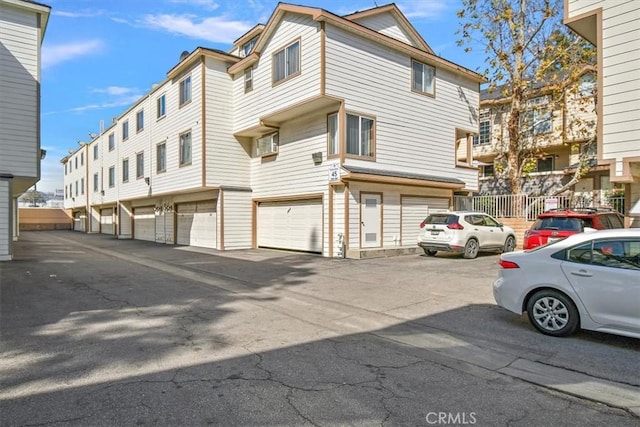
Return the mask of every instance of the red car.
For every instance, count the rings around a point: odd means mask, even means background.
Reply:
[[[553,209],[540,214],[530,230],[525,232],[523,246],[525,250],[544,245],[551,241],[563,239],[570,235],[582,232],[587,228],[597,229],[605,229],[624,228],[624,217],[616,211],[610,209],[596,208],[577,208],[575,209]]]

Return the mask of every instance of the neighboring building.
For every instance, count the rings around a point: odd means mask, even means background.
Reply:
[[[17,240],[19,232],[18,221],[18,197],[40,180],[40,161],[44,154],[40,144],[40,88],[41,46],[50,13],[50,7],[32,1],[16,0],[0,0],[0,71],[1,98],[0,103],[0,261],[12,260],[12,241]]]
[[[576,87],[559,92],[551,90],[549,85],[536,90],[526,102],[528,108],[525,112],[523,126],[525,127],[523,147],[533,148],[534,156],[522,178],[523,195],[540,196],[553,194],[568,184],[574,175],[579,162],[584,158],[590,166],[578,183],[567,189],[562,195],[571,196],[578,205],[596,205],[606,203],[607,197],[616,186],[609,181],[609,163],[597,162],[595,138],[597,118],[596,114],[595,91],[596,76],[592,71],[581,75]],[[503,195],[512,194],[506,173],[506,160],[504,155],[508,147],[508,123],[510,116],[510,98],[504,95],[501,86],[492,91],[482,90],[480,96],[479,134],[473,139],[473,156],[479,166],[479,194],[484,195]],[[552,97],[562,97],[561,101],[553,102]]]
[[[621,2],[598,0],[565,0],[564,9],[564,23],[598,48],[598,80],[597,99],[598,117],[597,134],[598,144],[597,148],[598,162],[610,164],[610,181],[624,186],[627,210],[634,226],[640,226],[640,122],[639,118],[640,106],[640,19],[640,2],[634,1]]]
[[[477,169],[472,165],[471,141],[478,128],[479,86],[483,77],[436,55],[394,4],[341,17],[320,9],[279,3],[266,25],[258,25],[238,39],[229,53],[200,47],[182,57],[164,80],[101,132],[99,136],[64,158],[66,195],[65,203],[84,224],[78,229],[170,244],[184,244],[225,250],[258,247],[270,247],[321,253],[325,256],[361,257],[370,251],[416,246],[418,224],[430,210],[450,208],[454,194],[477,192]],[[76,194],[75,186],[84,176],[75,163],[84,152],[86,195]],[[465,158],[456,159],[455,150],[468,152]]]

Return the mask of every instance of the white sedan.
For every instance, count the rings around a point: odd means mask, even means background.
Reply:
[[[640,338],[640,229],[612,229],[573,235],[563,240],[525,252],[506,253],[501,255],[499,276],[493,285],[494,298],[499,306],[518,314],[526,311],[533,326],[544,334],[555,336],[566,336],[575,332],[578,328]]]

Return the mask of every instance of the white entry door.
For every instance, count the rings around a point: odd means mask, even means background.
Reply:
[[[361,230],[360,239],[362,248],[377,247],[381,247],[382,237],[382,228],[381,224],[382,216],[381,195],[377,194],[373,194],[361,193]]]

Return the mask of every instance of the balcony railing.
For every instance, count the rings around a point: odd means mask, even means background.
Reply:
[[[462,210],[481,211],[498,218],[519,218],[533,220],[541,213],[551,209],[589,208],[609,208],[625,214],[624,197],[607,197],[597,192],[586,197],[584,193],[578,196],[545,196],[533,197],[525,195],[501,195],[461,196],[454,196],[454,205],[456,210]]]

